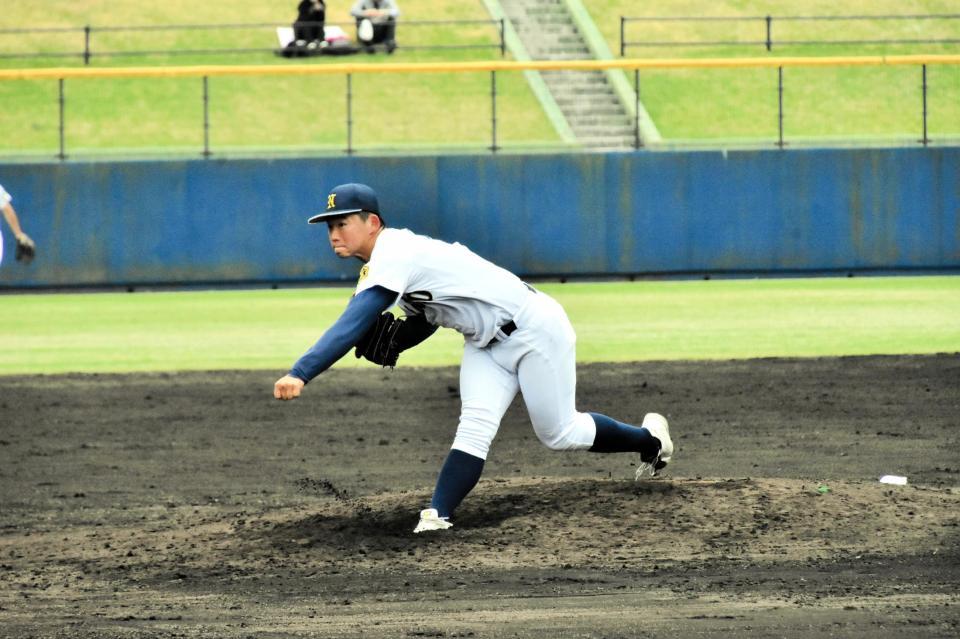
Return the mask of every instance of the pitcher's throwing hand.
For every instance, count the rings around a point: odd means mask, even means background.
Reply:
[[[274,398],[281,400],[287,400],[294,399],[300,396],[302,389],[304,385],[304,381],[290,375],[286,375],[275,382],[274,393]]]

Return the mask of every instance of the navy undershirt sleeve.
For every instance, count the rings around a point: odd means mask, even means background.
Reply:
[[[375,323],[379,315],[391,307],[397,298],[398,293],[379,286],[374,286],[353,296],[342,314],[336,321],[321,337],[292,367],[289,374],[302,380],[308,382],[331,366],[348,352]]]

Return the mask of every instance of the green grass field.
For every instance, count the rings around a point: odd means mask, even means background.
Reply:
[[[547,284],[539,286],[564,304],[578,332],[578,359],[583,362],[676,359],[730,359],[780,356],[799,357],[960,352],[960,276],[709,280]],[[0,294],[0,374],[206,370],[241,368],[285,370],[341,312],[352,291],[345,288],[69,294]],[[463,339],[453,331],[443,330],[401,358],[404,366],[456,365],[459,359]],[[336,366],[367,366],[349,355]]]
[[[484,148],[491,140],[490,80],[488,73],[354,77],[352,144],[361,151],[394,147],[411,149]],[[211,146],[216,151],[256,150],[341,152],[347,144],[345,81],[342,77],[216,78],[210,80]],[[199,79],[73,80],[66,82],[67,153],[152,151],[198,153],[203,145],[202,89]],[[785,70],[785,135],[794,141],[850,139],[914,143],[922,131],[921,72],[917,67]],[[777,136],[777,75],[774,69],[670,70],[643,72],[641,92],[646,106],[667,142],[718,141],[771,143]],[[197,3],[178,0],[147,6],[130,0],[84,2],[8,0],[0,17],[0,29],[34,26],[55,27],[240,23],[290,23],[295,3],[267,3],[251,0]],[[717,2],[670,0],[645,5],[629,0],[584,0],[612,51],[618,52],[620,16],[669,15],[702,16],[956,14],[952,0],[860,0],[843,4],[809,0],[791,5],[761,0],[724,0]],[[59,145],[57,87],[55,81],[0,81],[0,127],[5,133],[0,155],[15,156],[55,153]],[[94,32],[93,51],[126,51],[137,49],[257,48],[275,45],[271,28],[209,31]],[[497,91],[497,138],[506,148],[556,147],[561,144],[520,73],[499,73]],[[812,39],[960,38],[960,20],[916,21],[777,22],[775,35],[782,40]],[[768,54],[762,46],[632,48],[627,57],[708,57],[790,55],[814,56],[937,53],[958,53],[960,45],[906,45],[782,46]],[[934,141],[960,137],[960,66],[929,67],[928,130]],[[763,22],[740,23],[629,23],[627,40],[763,39]],[[94,57],[94,66],[229,64],[288,64],[268,52],[212,56]],[[489,44],[499,40],[494,26],[478,25],[460,29],[445,26],[401,27],[398,33],[401,44]],[[404,0],[401,4],[405,20],[486,20],[490,18],[480,0]],[[394,56],[325,57],[312,63],[388,64],[392,62],[499,59],[493,49],[422,51],[401,48]],[[0,53],[82,50],[82,34],[0,34]],[[2,67],[82,66],[75,58],[0,59]],[[328,22],[349,24],[348,2],[331,5]]]
[[[490,74],[481,74],[359,75],[352,78],[352,145],[358,149],[397,146],[436,148],[483,148],[491,143]],[[347,145],[346,79],[342,76],[210,78],[210,146],[216,151],[256,150],[341,152]],[[65,81],[67,152],[197,152],[203,149],[203,99],[200,79],[98,79]],[[129,1],[72,3],[59,0],[43,4],[15,0],[6,4],[0,19],[0,29],[30,25],[52,27],[195,24],[289,24],[296,15],[296,3],[265,3],[252,0],[198,3],[175,0],[144,9],[143,3]],[[57,85],[56,81],[0,81],[0,128],[10,133],[0,145],[0,154],[17,156],[56,151],[59,143]],[[142,49],[265,48],[277,46],[272,27],[215,31],[93,32],[92,50],[118,52]],[[560,143],[521,74],[499,74],[497,81],[497,140],[499,145],[533,147]],[[498,28],[491,23],[453,29],[447,25],[399,27],[398,40],[403,45],[499,45]],[[291,62],[267,52],[224,55],[127,56],[93,57],[93,66],[232,64],[286,65]],[[326,56],[293,62],[319,64],[459,61],[499,59],[499,49],[410,50],[401,48],[395,55]],[[491,20],[479,0],[464,3],[429,0],[406,0],[400,4],[405,19],[412,21],[443,20]],[[0,35],[0,54],[30,51],[82,51],[83,41],[79,34]],[[79,58],[0,59],[2,68],[83,66]],[[348,2],[332,4],[326,21],[342,25],[353,36]]]
[[[687,41],[711,41],[764,42],[766,34],[764,16],[773,16],[773,48],[769,53],[763,44],[710,46],[633,46],[626,48],[625,57],[723,58],[728,57],[901,55],[959,53],[960,44],[864,44],[776,45],[779,41],[960,39],[960,20],[865,20],[799,21],[776,20],[788,16],[915,15],[957,14],[957,3],[950,0],[880,0],[839,3],[827,0],[806,0],[789,4],[767,0],[722,0],[708,3],[685,0],[641,4],[632,0],[585,0],[612,51],[620,53],[620,17],[683,16],[760,18],[743,21],[661,22],[627,21],[625,35],[626,42]],[[912,143],[922,131],[922,69],[911,67],[788,68],[784,72],[784,129],[787,139],[886,139]],[[778,132],[778,86],[776,69],[644,71],[641,80],[641,95],[662,135],[669,140],[776,139]],[[956,138],[960,133],[960,66],[932,66],[928,68],[928,132],[932,138]]]

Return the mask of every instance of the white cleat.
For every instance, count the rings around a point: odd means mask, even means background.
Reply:
[[[440,517],[437,510],[433,508],[430,508],[420,511],[420,519],[413,532],[418,533],[429,531],[450,529],[453,525],[446,517]]]
[[[644,418],[642,426],[661,442],[661,449],[657,456],[649,462],[641,460],[637,466],[635,477],[638,480],[648,477],[655,477],[670,461],[674,450],[674,446],[669,433],[669,426],[667,421],[662,415],[655,413],[647,413]]]

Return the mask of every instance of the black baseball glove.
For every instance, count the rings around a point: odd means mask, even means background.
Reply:
[[[375,325],[360,339],[355,348],[355,357],[363,358],[385,367],[395,367],[400,353],[420,343],[436,331],[437,327],[427,322],[422,315],[418,315],[406,318],[396,318],[391,312],[384,312],[379,316]]]
[[[396,344],[396,336],[404,322],[403,318],[399,319],[389,312],[383,312],[377,319],[376,324],[360,339],[355,348],[355,354],[357,358],[363,357],[370,361],[380,365],[392,367],[396,365],[400,352]]]
[[[30,237],[23,232],[16,240],[15,260],[29,264],[35,256],[36,252],[35,244]]]

